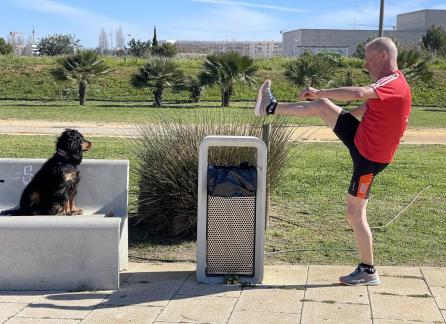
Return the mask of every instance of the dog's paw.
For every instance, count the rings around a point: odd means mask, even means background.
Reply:
[[[70,214],[73,215],[81,215],[83,214],[83,210],[81,209],[75,209],[71,211]]]

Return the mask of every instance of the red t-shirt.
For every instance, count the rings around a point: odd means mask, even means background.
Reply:
[[[384,163],[390,163],[399,144],[408,123],[411,107],[411,91],[403,74],[399,70],[379,80],[371,86],[379,97],[379,99],[369,99],[366,103],[366,109],[355,136],[354,142],[361,155],[367,159],[375,162]]]

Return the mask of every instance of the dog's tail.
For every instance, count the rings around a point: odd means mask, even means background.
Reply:
[[[5,210],[0,212],[0,216],[18,216],[23,215],[23,213],[21,209],[12,209],[8,210]]]

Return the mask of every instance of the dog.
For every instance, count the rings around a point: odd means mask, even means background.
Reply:
[[[51,158],[47,160],[25,188],[21,196],[19,210],[13,210],[2,212],[3,215],[79,215],[84,211],[75,207],[75,198],[80,177],[77,167],[82,162],[83,152],[87,151],[92,147],[92,143],[86,140],[80,132],[74,129],[66,129],[58,138],[56,142],[56,152]]]

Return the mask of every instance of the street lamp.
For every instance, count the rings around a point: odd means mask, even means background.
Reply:
[[[384,0],[381,0],[380,3],[380,11],[379,28],[379,37],[382,37],[383,35],[383,31],[384,13]]]

